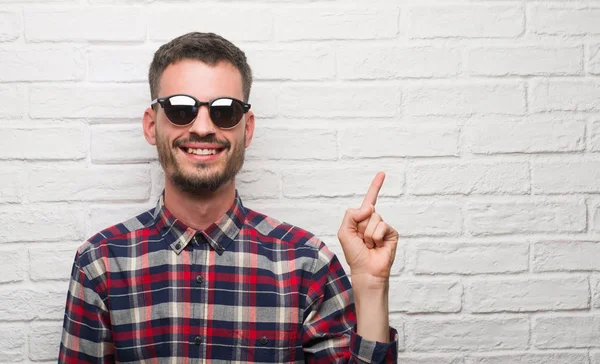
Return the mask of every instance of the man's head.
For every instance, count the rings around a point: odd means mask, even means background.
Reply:
[[[231,183],[243,164],[245,148],[250,145],[254,128],[254,116],[246,103],[249,99],[252,75],[244,53],[226,39],[211,33],[190,33],[174,39],[158,49],[150,66],[149,80],[152,99],[157,101],[144,113],[144,134],[149,143],[157,146],[159,159],[169,183],[179,190],[195,195],[204,195],[215,191],[222,186]],[[174,95],[183,95],[170,98]]]

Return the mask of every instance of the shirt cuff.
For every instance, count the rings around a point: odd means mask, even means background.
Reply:
[[[365,339],[356,333],[356,325],[352,331],[350,346],[352,356],[360,363],[397,363],[398,353],[398,334],[396,329],[390,327],[390,338],[392,338],[392,342],[384,343]]]

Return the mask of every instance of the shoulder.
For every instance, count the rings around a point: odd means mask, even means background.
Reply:
[[[331,254],[322,240],[309,231],[289,223],[281,221],[262,213],[246,208],[246,223],[256,234],[260,236],[262,242],[274,244],[285,245],[291,249],[304,249],[313,253],[315,256],[322,253]]]
[[[153,208],[127,220],[104,229],[96,233],[80,246],[77,252],[77,257],[78,265],[82,268],[102,259],[109,258],[119,248],[131,243],[132,239],[138,240],[141,235],[147,234],[154,224],[154,208]]]

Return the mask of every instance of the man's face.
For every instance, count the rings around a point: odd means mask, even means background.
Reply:
[[[245,114],[239,124],[231,129],[221,129],[212,122],[207,106],[201,106],[195,121],[189,126],[176,126],[169,121],[161,106],[157,105],[154,110],[148,109],[144,117],[144,127],[147,140],[152,144],[157,146],[159,160],[167,178],[180,191],[196,195],[206,195],[231,182],[243,165],[245,148],[249,146],[254,128],[254,117],[251,111]],[[243,100],[242,82],[240,72],[230,62],[220,62],[212,67],[198,60],[183,60],[167,66],[160,80],[159,98],[175,94],[185,94],[193,96],[201,101],[209,101],[219,97],[230,97]]]

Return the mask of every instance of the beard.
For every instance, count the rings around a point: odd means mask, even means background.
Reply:
[[[159,161],[165,173],[165,175],[179,191],[196,196],[205,196],[216,191],[223,185],[233,180],[243,165],[245,154],[245,149],[242,144],[245,139],[245,132],[242,140],[232,147],[231,142],[219,140],[213,135],[203,137],[193,134],[188,138],[173,141],[173,145],[170,147],[166,136],[161,136],[157,129],[157,146]],[[226,160],[224,167],[222,164],[195,162],[193,171],[187,173],[178,162],[176,157],[176,153],[185,153],[178,147],[189,142],[202,142],[219,144],[223,148]]]

